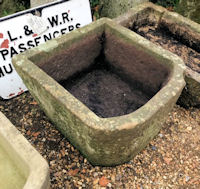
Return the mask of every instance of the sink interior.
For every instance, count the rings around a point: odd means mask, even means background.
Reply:
[[[105,31],[101,33],[91,34],[86,36],[77,42],[66,48],[64,45],[56,50],[56,53],[48,55],[38,61],[34,61],[34,57],[32,60],[36,64],[45,72],[59,83],[97,115],[104,118],[119,116],[125,115],[135,111],[149,101],[167,82],[170,74],[170,69],[149,53],[145,51],[136,44],[131,44],[122,38],[113,33],[108,31]]]
[[[8,154],[2,145],[0,143],[0,188],[3,189],[22,189],[25,184],[26,180],[26,178],[24,175],[17,166],[13,160],[14,156],[15,157],[13,154],[13,158],[8,155]]]

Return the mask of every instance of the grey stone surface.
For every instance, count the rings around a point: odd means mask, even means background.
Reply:
[[[149,0],[108,0],[110,1],[106,0],[100,0],[100,1],[102,5],[101,17],[105,17],[114,18],[126,12],[127,11],[131,8],[141,3],[147,2]]]
[[[25,182],[23,188],[24,189],[49,189],[50,185],[49,172],[49,168],[47,163],[43,158],[29,143],[12,124],[0,111],[0,147],[4,149],[4,151],[13,164],[19,169],[21,173],[25,178]],[[10,188],[11,180],[12,182],[13,178],[8,178],[6,188]],[[14,188],[18,186],[16,186],[11,187]],[[2,163],[4,162],[0,162],[0,164]],[[0,188],[2,188],[1,184]],[[6,182],[6,180],[3,181]]]
[[[132,9],[127,13],[115,19],[116,22],[128,28],[133,26],[133,22],[137,23],[145,19],[150,21],[148,22],[154,22],[158,24],[165,24],[168,28],[170,32],[176,35],[179,35],[179,37],[188,42],[190,46],[199,46],[200,42],[200,25],[174,12],[171,12],[164,8],[159,6],[157,6],[151,3],[144,3]],[[181,104],[185,107],[196,106],[200,106],[200,74],[194,71],[186,65],[185,77],[187,83],[180,97],[179,102]]]
[[[57,0],[30,0],[31,6],[32,7],[40,6],[41,5],[55,1]]]
[[[13,63],[18,73],[21,77],[31,93],[38,102],[46,114],[57,127],[71,142],[74,146],[82,152],[92,164],[97,165],[110,166],[120,164],[130,160],[146,146],[159,131],[163,122],[177,100],[185,84],[183,73],[185,67],[182,60],[178,57],[146,40],[109,19],[103,18],[87,26],[74,31],[68,34],[48,42],[14,57]],[[100,118],[62,87],[54,78],[61,79],[75,69],[80,71],[81,67],[88,66],[99,54],[104,43],[100,42],[104,33],[108,40],[113,38],[118,40],[110,41],[103,49],[106,47],[105,53],[110,62],[117,63],[119,66],[123,66],[123,62],[118,61],[118,58],[123,60],[123,54],[119,52],[116,56],[112,56],[112,47],[127,51],[130,48],[122,48],[116,43],[117,41],[126,45],[132,49],[136,49],[131,52],[141,52],[140,59],[146,56],[149,63],[149,58],[154,60],[171,71],[167,82],[163,86],[145,105],[133,112],[123,116],[107,118]],[[44,69],[49,66],[54,66],[53,77],[51,77],[38,67],[39,66]],[[70,63],[68,67],[64,68],[67,65],[66,60]],[[75,64],[79,64],[79,66],[71,66]],[[139,77],[143,74],[137,74]]]

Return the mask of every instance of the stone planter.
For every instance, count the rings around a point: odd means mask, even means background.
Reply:
[[[149,36],[153,30],[159,33],[160,36],[156,36],[158,39],[162,35],[167,36],[171,36],[171,38],[167,40],[173,42],[168,46],[166,45],[167,41],[162,42],[157,40],[155,43],[170,51],[179,56],[183,59],[186,65],[186,85],[180,98],[178,103],[185,107],[195,106],[198,107],[200,106],[200,47],[200,25],[174,12],[170,12],[164,8],[155,5],[151,3],[144,3],[132,9],[126,14],[115,19],[116,22],[138,33],[151,40]],[[144,31],[140,32],[140,28],[145,26],[147,26],[146,31],[146,35]],[[173,47],[172,43],[177,43]],[[181,49],[179,48],[183,49],[178,52],[177,49]],[[152,27],[156,28],[157,29],[152,29]]]
[[[0,188],[3,189],[14,189],[12,188],[19,189],[47,189],[50,187],[49,174],[49,168],[47,163],[41,156],[28,142],[10,122],[0,111]]]
[[[160,48],[109,19],[103,18],[87,26],[48,42],[22,54],[15,56],[13,63],[17,71],[34,97],[39,103],[46,114],[57,127],[71,142],[75,146],[85,155],[92,164],[97,165],[110,166],[120,164],[128,161],[144,148],[154,136],[158,133],[165,118],[177,100],[185,84],[183,76],[184,65],[181,59],[171,53]],[[112,102],[114,98],[118,102]],[[119,109],[125,111],[119,113]]]

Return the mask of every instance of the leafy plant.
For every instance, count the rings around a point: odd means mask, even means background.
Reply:
[[[6,10],[4,10],[2,14],[2,16],[6,16],[9,15],[8,11]]]
[[[90,0],[90,3],[92,11],[93,20],[96,20],[100,18],[100,13],[102,5],[100,4],[100,0]]]
[[[172,7],[174,8],[177,7],[177,6],[179,2],[179,0],[151,0],[151,2],[155,3],[162,6],[167,8]]]
[[[100,4],[99,0],[90,0],[91,8],[94,8]]]
[[[29,5],[26,3],[30,1],[26,1],[18,0],[16,2],[16,7],[17,11],[21,11],[26,9],[30,7],[30,3]]]
[[[14,13],[17,12],[24,10],[30,7],[30,2],[26,0],[4,0],[0,5],[0,17],[2,16],[6,16]]]

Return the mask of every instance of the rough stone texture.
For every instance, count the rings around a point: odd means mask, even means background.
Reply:
[[[182,15],[187,17],[193,20],[198,23],[200,23],[200,1],[198,0],[180,0],[180,1],[176,9],[176,11]]]
[[[32,7],[40,6],[41,5],[55,1],[56,0],[30,0],[31,6]]]
[[[141,3],[147,2],[149,0],[108,0],[110,1],[106,0],[100,0],[100,2],[102,5],[102,7],[101,16],[113,18],[118,16],[124,13],[131,8]]]
[[[200,107],[200,74],[195,72],[188,68],[186,70],[185,82],[186,80],[186,85],[178,101],[179,103],[180,104],[187,108],[190,107],[194,106],[195,107]]]
[[[50,185],[49,174],[49,168],[47,163],[42,157],[29,143],[12,124],[0,111],[0,145],[6,152],[9,156],[9,157],[12,161],[18,168],[24,176],[26,179],[25,185],[24,185],[23,189],[49,189]],[[9,182],[7,187],[9,188]]]
[[[116,22],[128,28],[132,28],[133,24],[137,25],[138,23],[147,22],[151,23],[151,22],[155,23],[156,21],[158,27],[162,24],[173,34],[177,36],[182,40],[188,45],[198,51],[199,51],[200,41],[200,25],[174,12],[170,12],[163,7],[157,6],[151,3],[144,3],[144,4],[137,6],[127,13],[115,19]],[[200,74],[194,71],[187,66],[185,71],[186,79],[187,83],[179,100],[179,103],[185,107],[194,106],[200,106]]]
[[[118,25],[109,19],[104,18],[87,26],[72,32],[69,34],[50,41],[17,56],[13,59],[13,63],[17,71],[22,78],[31,93],[43,109],[46,114],[58,128],[71,142],[75,146],[81,151],[83,155],[87,157],[90,162],[95,165],[99,165],[110,166],[120,164],[128,161],[144,148],[155,135],[159,132],[162,122],[177,100],[185,84],[183,73],[185,66],[180,58],[167,51],[155,45],[130,31],[125,28]],[[44,60],[49,60],[64,50],[68,50],[75,44],[81,44],[82,40],[87,39],[94,35],[100,36],[106,34],[111,34],[128,45],[130,45],[139,51],[157,60],[162,65],[170,70],[170,75],[166,84],[143,106],[136,111],[127,115],[110,118],[101,118],[97,116],[84,105],[61,86],[52,78],[39,68],[36,64],[40,64]],[[104,42],[101,47],[105,47]],[[81,49],[76,53],[78,54]]]

